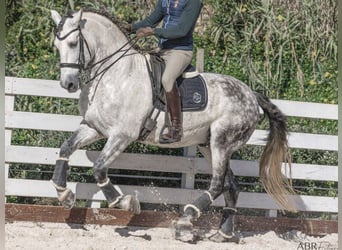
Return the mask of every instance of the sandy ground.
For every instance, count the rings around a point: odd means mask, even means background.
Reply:
[[[322,238],[316,237],[309,237],[297,231],[293,231],[282,235],[278,235],[272,231],[260,234],[240,233],[243,242],[239,244],[233,243],[214,243],[205,238],[191,244],[175,240],[173,237],[173,231],[169,228],[146,228],[111,226],[87,225],[72,225],[57,223],[14,222],[5,224],[6,236],[5,249],[28,249],[32,250],[47,249],[51,250],[55,249],[82,250],[105,250],[109,249],[116,250],[139,250],[143,249],[150,250],[189,250],[193,249],[220,250],[262,250],[270,249],[274,250],[283,249],[289,250],[306,249],[322,249],[337,250],[337,244],[338,238],[337,234],[332,234]],[[214,231],[207,232],[201,231],[204,236],[210,236]],[[317,246],[309,248],[309,244]]]

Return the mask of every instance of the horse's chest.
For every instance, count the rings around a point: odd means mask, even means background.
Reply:
[[[108,115],[104,115],[104,113],[99,110],[98,109],[98,108],[90,106],[84,115],[84,119],[89,126],[95,129],[100,132],[104,135],[106,135],[106,134],[109,129],[108,124],[113,124],[108,120],[109,116]]]

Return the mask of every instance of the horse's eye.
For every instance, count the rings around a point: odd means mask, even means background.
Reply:
[[[78,43],[77,39],[76,41],[74,41],[68,42],[68,46],[72,48],[76,47]]]

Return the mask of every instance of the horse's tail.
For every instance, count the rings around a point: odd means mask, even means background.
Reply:
[[[280,205],[285,209],[296,213],[297,210],[288,195],[295,193],[292,187],[291,179],[288,179],[283,176],[281,170],[283,161],[288,164],[290,172],[291,174],[291,156],[289,152],[287,137],[287,132],[286,117],[277,106],[272,103],[268,98],[259,93],[255,93],[258,103],[261,107],[266,115],[268,116],[270,125],[270,130],[265,148],[262,154],[259,165],[259,171],[260,179],[267,193]]]

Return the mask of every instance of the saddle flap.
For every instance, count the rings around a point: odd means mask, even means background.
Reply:
[[[177,82],[179,89],[181,97],[182,106],[182,110],[183,112],[188,111],[199,111],[203,110],[206,106],[208,101],[206,84],[205,84],[204,80],[201,75],[197,72],[197,76],[196,76],[189,78],[184,78],[182,77],[177,80]]]
[[[204,80],[194,66],[190,65],[185,69],[183,74],[176,80],[178,85],[181,97],[182,108],[182,112],[191,111],[201,111],[206,107],[207,103],[207,90],[206,85]],[[153,101],[155,108],[165,111],[165,98],[164,91],[163,87],[161,83],[162,76],[165,66],[163,59],[157,54],[153,53],[148,55],[150,56],[149,64],[150,62],[149,69],[153,92]]]

